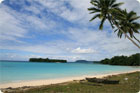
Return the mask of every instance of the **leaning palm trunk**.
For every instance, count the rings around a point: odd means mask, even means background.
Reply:
[[[136,41],[140,43],[140,41],[134,36],[133,36]]]
[[[123,33],[124,33],[125,36],[135,45],[140,49],[140,46],[133,40],[120,28],[116,23],[115,26]]]

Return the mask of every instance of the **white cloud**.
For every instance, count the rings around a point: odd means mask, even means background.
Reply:
[[[140,0],[136,0],[139,2],[140,4]]]
[[[76,22],[85,24],[89,22],[89,18],[91,18],[91,15],[87,14],[89,13],[87,10],[87,8],[91,6],[90,2],[89,4],[90,0],[80,0],[80,2],[76,0],[58,0],[60,1],[52,0],[46,0],[48,1],[42,0],[38,0],[40,1],[36,0],[41,4],[47,8],[50,9],[48,10],[63,18],[66,20],[67,20],[71,22]],[[66,3],[69,4],[69,9],[66,5]]]
[[[0,38],[1,36],[0,41],[7,40],[11,40],[18,41],[17,38],[23,38],[24,36],[27,32],[22,26],[19,20],[15,18],[12,14],[15,13],[16,13],[16,12],[12,10],[5,6],[1,6],[3,7],[0,7]]]
[[[95,50],[94,50],[90,48],[84,49],[82,49],[79,47],[77,48],[73,50],[72,49],[72,53],[95,53]]]
[[[28,38],[32,36],[28,36],[31,31],[31,29],[37,30],[39,33],[44,31],[46,33],[50,32],[50,29],[53,29],[54,26],[55,28],[56,22],[50,19],[45,16],[43,16],[40,18],[38,18],[38,17],[34,15],[30,15],[25,13],[23,13],[16,11],[15,10],[11,8],[6,5],[5,6],[4,4],[0,6],[0,38],[1,36],[0,41],[4,42],[3,40],[5,40],[5,42],[9,41],[14,41],[18,43],[24,41],[18,40],[21,38]],[[29,11],[32,11],[37,14],[37,13],[41,13],[40,12],[38,12],[42,10],[38,10],[34,9],[37,7],[39,6],[34,6],[35,8],[32,8],[33,10],[26,9],[28,7],[23,4],[20,5],[23,5],[23,9],[24,8]],[[14,3],[14,1],[9,1],[12,3]],[[18,3],[20,2],[15,2]]]
[[[137,0],[118,0],[118,2],[124,2],[124,3],[121,7],[122,9],[126,9],[125,8],[129,11],[135,11],[140,17],[140,9],[139,11],[140,5]]]
[[[1,3],[5,0],[0,0],[0,4]]]

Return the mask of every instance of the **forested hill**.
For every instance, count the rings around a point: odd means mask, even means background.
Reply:
[[[115,65],[120,65],[133,66],[140,66],[140,53],[136,53],[138,54],[134,54],[130,56],[115,56],[110,59],[106,58],[102,60],[101,61],[102,64],[106,64]]]
[[[66,60],[55,59],[43,58],[30,58],[29,61],[32,62],[51,62],[54,63],[52,62],[56,63],[54,62],[66,63],[68,61]]]

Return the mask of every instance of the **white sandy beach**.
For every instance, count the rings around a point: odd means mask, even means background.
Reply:
[[[72,77],[66,78],[54,79],[40,80],[25,81],[13,83],[0,84],[0,88],[6,88],[10,87],[14,88],[26,86],[34,86],[47,85],[61,83],[70,81],[77,80],[85,79],[87,77],[92,77],[101,78],[111,75],[116,75],[121,74],[130,73],[138,71],[140,71],[140,70],[133,70],[135,71],[121,72],[114,73],[99,75],[95,75],[91,76],[87,75],[78,77]]]

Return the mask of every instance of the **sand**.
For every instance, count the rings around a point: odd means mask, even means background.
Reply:
[[[135,71],[121,72],[107,74],[97,75],[90,76],[88,75],[86,75],[78,77],[72,77],[66,78],[52,79],[42,80],[38,80],[26,81],[18,82],[14,83],[16,82],[12,83],[0,84],[0,88],[6,88],[10,87],[14,88],[26,86],[36,86],[47,85],[60,83],[67,82],[75,80],[79,80],[84,79],[87,77],[92,77],[101,78],[112,75],[117,75],[121,74],[130,73],[138,71],[140,71],[140,70],[133,70]]]

